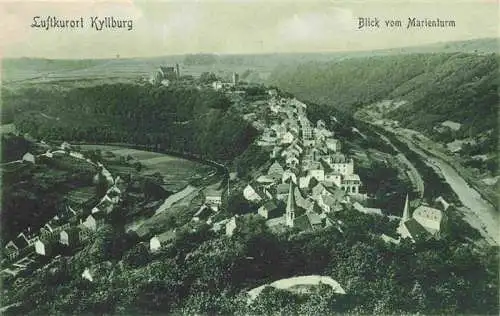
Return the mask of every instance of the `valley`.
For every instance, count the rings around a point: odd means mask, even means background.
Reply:
[[[497,128],[495,111],[497,55],[473,51],[491,41],[461,43],[378,52],[249,55],[200,54],[151,58],[65,61],[29,59],[9,60],[4,70],[7,81],[2,87],[2,195],[2,314],[53,315],[61,314],[152,315],[345,315],[498,314],[498,219],[496,186],[483,180],[497,178],[495,145]],[[462,140],[461,149],[453,152],[447,144]]]

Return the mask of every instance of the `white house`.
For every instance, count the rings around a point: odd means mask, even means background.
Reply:
[[[308,171],[308,175],[315,178],[319,181],[324,181],[325,179],[325,177],[324,170],[320,169],[312,169]]]
[[[50,246],[48,242],[44,241],[43,241],[39,239],[34,244],[35,248],[35,252],[40,255],[44,256],[48,256],[50,253]]]
[[[324,180],[330,182],[334,183],[336,186],[340,188],[341,186],[342,180],[342,176],[338,173],[326,173],[325,176]]]
[[[82,224],[82,225],[88,229],[93,230],[91,231],[96,231],[97,229],[97,222],[95,218],[91,215],[89,215]]]
[[[439,196],[435,201],[436,203],[440,204],[443,211],[446,211],[449,207],[450,205],[446,200],[445,201],[443,197]]]
[[[367,208],[357,202],[356,201],[353,205],[353,208],[361,213],[378,215],[382,216],[383,214],[381,210],[382,209],[374,208]]]
[[[269,184],[274,183],[274,179],[271,178],[271,177],[264,175],[260,175],[256,180],[257,183],[264,184]]]
[[[303,176],[299,178],[299,182],[298,184],[300,189],[307,188],[309,185],[309,183],[312,178],[311,174],[306,176]]]
[[[22,160],[23,161],[29,162],[34,164],[35,162],[35,156],[32,154],[28,152],[23,155]]]
[[[286,132],[281,138],[281,144],[291,144],[295,138],[293,134],[290,132]]]
[[[86,268],[82,274],[82,278],[87,280],[91,282],[93,282],[93,277],[89,269],[90,268]]]
[[[79,235],[77,231],[73,229],[69,228],[71,229],[66,229],[61,231],[60,234],[59,242],[63,245],[70,246],[74,246],[78,241]]]
[[[161,247],[170,242],[175,238],[175,230],[172,230],[153,237],[150,240],[149,247],[151,252],[156,252],[161,249]]]
[[[205,193],[205,203],[211,207],[216,211],[218,211],[220,206],[222,203],[222,191],[211,190],[207,190]]]
[[[244,188],[243,192],[243,196],[249,201],[256,202],[262,201],[263,199],[263,198],[251,184],[249,184]]]
[[[71,146],[68,142],[64,141],[60,146],[61,149],[64,150],[68,149],[68,151],[71,147]]]
[[[226,236],[232,236],[237,227],[237,220],[238,216],[233,216],[227,223],[225,229],[226,227]]]
[[[361,183],[359,175],[355,174],[348,174],[343,177],[341,185],[342,190],[347,191],[345,192],[355,194],[359,193],[359,188],[361,184]]]
[[[223,88],[223,83],[220,81],[214,81],[212,84],[213,89],[215,90],[219,90]]]
[[[340,144],[339,140],[331,138],[329,138],[325,140],[325,144],[329,151],[330,150],[332,152],[339,152],[341,147]]]
[[[282,179],[282,183],[287,183],[290,179],[295,183],[297,183],[297,177],[295,173],[292,170],[288,169],[283,173]]]
[[[299,159],[297,157],[293,156],[288,156],[285,161],[287,165],[288,166],[289,166],[293,167],[298,165],[299,163]]]
[[[346,159],[343,155],[341,156],[332,157],[330,165],[334,172],[341,173],[339,174],[345,175],[349,175],[354,173],[354,163],[352,159]]]

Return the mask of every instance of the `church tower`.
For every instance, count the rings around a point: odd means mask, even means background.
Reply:
[[[411,219],[410,214],[408,193],[406,196],[405,204],[403,212],[403,215],[400,221],[399,225],[397,229],[397,233],[403,238],[407,238],[408,237],[412,239],[414,239],[413,238],[406,225],[404,224],[407,222]]]
[[[406,196],[405,204],[403,212],[403,216],[401,220],[402,224],[403,223],[407,221],[410,220],[409,202],[408,193]]]
[[[286,224],[289,228],[294,226],[295,213],[296,209],[296,204],[293,185],[294,185],[293,181],[290,181],[289,186],[289,191],[287,203],[285,216]]]

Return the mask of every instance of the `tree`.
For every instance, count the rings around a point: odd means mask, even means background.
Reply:
[[[135,170],[139,173],[142,169],[143,165],[139,162],[135,162],[134,165]]]
[[[227,209],[228,213],[233,215],[240,214],[246,214],[250,212],[255,210],[255,207],[248,202],[245,198],[242,193],[238,192],[234,193],[229,196]]]
[[[123,261],[129,266],[133,268],[135,268],[146,265],[150,260],[150,254],[148,250],[144,244],[143,243],[139,243],[133,247],[128,251],[127,251],[123,257]]]
[[[203,84],[209,84],[213,82],[218,80],[216,75],[214,73],[210,72],[204,72],[200,75],[199,80],[199,82]]]

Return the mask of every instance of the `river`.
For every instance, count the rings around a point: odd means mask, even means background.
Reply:
[[[443,160],[427,154],[422,150],[416,146],[409,140],[406,141],[409,148],[420,155],[431,166],[442,175],[451,188],[456,194],[463,206],[458,208],[464,215],[464,219],[472,226],[477,229],[486,240],[491,244],[500,244],[500,240],[498,232],[499,225],[498,224],[499,215],[494,206],[482,197],[479,192],[469,185],[461,175],[451,166]],[[402,141],[405,141],[404,136],[400,136]]]
[[[426,156],[441,172],[447,182],[456,194],[465,207],[459,208],[464,212],[465,218],[471,225],[478,229],[486,239],[490,242],[494,241],[496,244],[500,244],[499,241],[498,226],[499,215],[493,206],[481,197],[481,195],[464,180],[451,166],[439,159]]]

